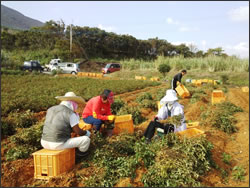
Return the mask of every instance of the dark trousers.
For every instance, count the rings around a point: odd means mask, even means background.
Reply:
[[[176,91],[177,84],[177,80],[172,80],[172,89]]]
[[[101,126],[103,123],[103,121],[99,119],[97,119],[92,116],[88,116],[87,118],[83,118],[83,120],[85,123],[92,124],[93,125],[95,130],[99,131],[101,127]]]
[[[160,128],[164,129],[164,134],[167,134],[171,132],[174,132],[174,126],[171,124],[162,124],[159,122],[155,121],[151,121],[146,129],[144,133],[144,136],[149,139],[150,139],[154,136],[155,130],[156,128]]]

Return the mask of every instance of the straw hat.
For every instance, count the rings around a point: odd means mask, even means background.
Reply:
[[[78,103],[85,103],[85,101],[82,97],[78,96],[76,96],[74,92],[67,92],[64,96],[60,96],[54,97],[57,99],[63,101],[74,101]]]
[[[177,95],[175,91],[171,89],[168,89],[166,92],[166,96],[165,94],[164,98],[162,98],[162,101],[166,102],[170,102],[178,100],[178,99]]]

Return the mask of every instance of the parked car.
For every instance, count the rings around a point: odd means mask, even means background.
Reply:
[[[49,71],[57,70],[58,68],[58,63],[62,63],[61,59],[51,59],[50,63],[45,65],[45,66],[44,70]]]
[[[79,66],[78,64],[69,62],[65,62],[63,63],[58,63],[58,69],[62,71],[62,73],[65,73],[76,74],[80,71]]]
[[[102,73],[105,74],[111,73],[116,71],[120,71],[121,67],[122,66],[118,63],[108,63],[110,64],[106,64],[105,68],[102,68]]]
[[[26,71],[26,70],[31,71],[37,71],[42,72],[43,70],[42,66],[41,66],[39,61],[33,60],[29,60],[31,61],[25,61],[23,65],[22,67],[21,65],[21,70]]]

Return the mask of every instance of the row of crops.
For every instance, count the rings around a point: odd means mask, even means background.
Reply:
[[[178,187],[183,186],[198,187],[202,186],[200,178],[204,175],[212,168],[217,167],[212,158],[212,153],[213,145],[203,137],[191,139],[181,139],[172,133],[160,138],[154,140],[149,145],[144,142],[141,132],[137,132],[132,135],[122,134],[115,137],[104,137],[100,133],[91,138],[90,154],[86,159],[79,161],[80,165],[79,171],[76,171],[76,182],[82,182],[83,186],[94,187],[115,186],[121,179],[129,177],[133,183],[136,176],[136,170],[140,168],[146,170],[140,180],[144,186],[151,187]],[[48,108],[58,103],[54,96],[64,95],[68,91],[73,91],[87,100],[94,96],[99,95],[105,87],[113,90],[115,94],[119,94],[139,89],[150,86],[156,86],[160,83],[153,82],[130,80],[103,80],[87,78],[67,77],[53,77],[46,75],[31,75],[2,75],[2,101],[1,105],[2,109],[2,133],[9,135],[10,143],[16,147],[3,146],[9,147],[6,156],[6,160],[13,160],[30,157],[32,152],[41,149],[40,140],[42,131],[43,123],[34,118],[34,112],[39,112]],[[201,120],[203,125],[208,126],[207,122],[216,128],[221,130],[230,134],[238,130],[234,127],[235,121],[232,114],[243,110],[232,104],[228,102],[213,106],[209,102],[201,115]],[[112,112],[119,115],[129,113],[133,115],[133,119],[135,126],[145,120],[140,114],[140,109],[147,108],[157,112],[156,101],[160,100],[165,94],[165,89],[161,88],[151,93],[144,93],[136,97],[135,101],[138,105],[132,107],[125,103],[121,98],[117,97],[112,107]],[[208,96],[207,92],[209,92],[219,87],[225,91],[228,91],[226,87],[207,85],[201,88],[196,88],[187,84],[186,86],[192,95],[190,99],[190,103],[195,103],[204,97]],[[92,172],[87,178],[81,169],[89,170],[90,168]],[[11,127],[13,127],[13,132],[10,134]],[[13,126],[9,125],[11,121]]]

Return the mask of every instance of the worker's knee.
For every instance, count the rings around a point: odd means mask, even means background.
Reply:
[[[90,145],[90,138],[86,136],[82,136],[82,138],[81,142],[79,146],[79,150],[83,152],[87,151]]]

